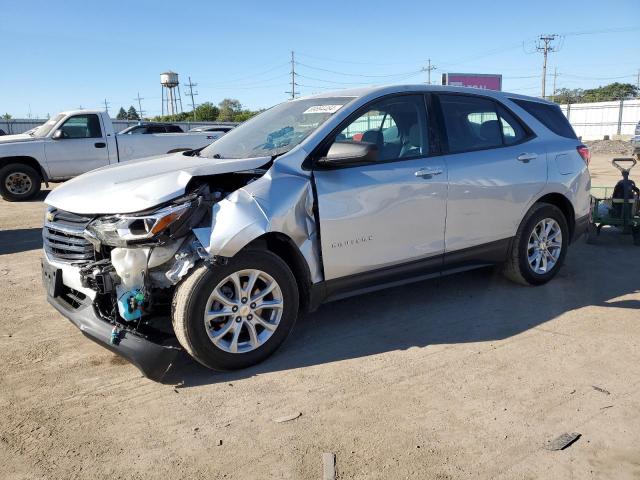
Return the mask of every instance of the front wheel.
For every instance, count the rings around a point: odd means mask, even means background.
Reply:
[[[552,204],[538,203],[533,206],[525,216],[512,243],[512,249],[503,271],[506,277],[515,282],[526,285],[541,285],[552,279],[557,273],[564,260],[569,241],[569,231],[567,222],[562,211]]]
[[[227,265],[201,266],[179,285],[175,292],[172,308],[173,327],[179,342],[191,356],[206,367],[221,371],[245,368],[260,362],[273,353],[284,341],[294,326],[298,313],[298,291],[296,281],[290,269],[282,259],[269,251],[245,251],[231,259]]]
[[[0,169],[0,194],[6,201],[26,201],[36,196],[40,190],[42,179],[39,173],[31,166],[19,163],[14,163],[5,166]]]

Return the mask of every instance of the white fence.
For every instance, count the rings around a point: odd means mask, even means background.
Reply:
[[[46,122],[46,119],[12,119],[8,120],[0,119],[0,128],[7,134],[16,134],[23,133]],[[213,125],[237,125],[237,123],[231,122],[169,122],[175,125],[179,125],[185,132],[194,127]],[[130,126],[138,124],[138,121],[130,120],[112,120],[115,131],[118,132]]]
[[[631,100],[591,103],[584,103],[561,105],[561,109],[575,130],[577,135],[584,140],[596,140],[601,139],[605,136],[612,138],[616,135],[622,135],[629,136],[634,134],[635,128],[640,120],[640,99]]]

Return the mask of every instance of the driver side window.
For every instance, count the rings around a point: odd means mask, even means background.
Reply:
[[[371,105],[366,112],[353,121],[337,135],[334,141],[345,142],[368,142],[376,145],[378,149],[378,161],[388,161],[426,156],[429,152],[428,147],[426,121],[426,113],[423,95],[405,95],[382,100]]]
[[[100,125],[98,117],[96,114],[87,114],[85,115],[78,115],[70,117],[62,126],[61,128],[64,138],[72,139],[81,138],[100,138],[102,137]]]

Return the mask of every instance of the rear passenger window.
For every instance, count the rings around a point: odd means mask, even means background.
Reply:
[[[504,143],[506,145],[513,145],[521,142],[527,138],[528,133],[519,121],[503,107],[499,105],[498,107]]]
[[[452,95],[440,95],[440,102],[447,134],[450,153],[498,147],[503,145],[500,121],[498,119],[494,102],[490,100],[472,96]]]
[[[526,139],[528,135],[526,128],[511,114],[502,106],[490,99],[472,96],[442,94],[439,98],[444,120],[450,153],[454,153],[500,147],[517,144]]]
[[[578,139],[571,125],[560,109],[558,105],[549,104],[518,99],[510,99],[515,103],[525,110],[553,132],[567,138]]]

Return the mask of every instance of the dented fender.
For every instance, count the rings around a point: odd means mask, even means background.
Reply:
[[[308,264],[312,282],[322,281],[322,273],[319,260],[319,245],[313,207],[314,201],[310,175],[278,169],[277,161],[264,176],[234,192],[212,206],[211,227],[194,229],[194,233],[210,256],[232,257],[252,241],[264,234],[274,232],[287,235],[298,248]]]

